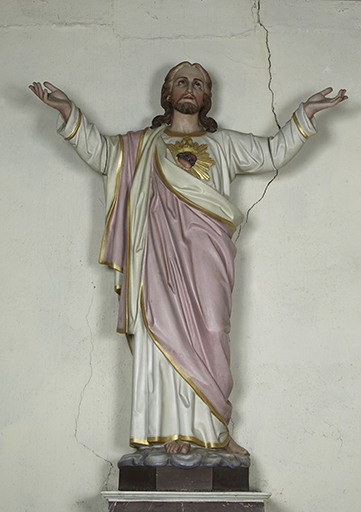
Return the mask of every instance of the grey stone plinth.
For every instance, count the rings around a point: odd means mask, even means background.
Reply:
[[[134,453],[124,455],[117,464],[119,468],[126,466],[139,466],[160,467],[168,465],[186,469],[194,468],[199,466],[212,467],[220,466],[223,467],[228,467],[233,469],[250,466],[250,457],[246,455],[242,455],[231,453],[224,449],[216,449],[194,448],[193,446],[187,454],[177,453],[167,453],[164,446],[156,446],[137,449]]]

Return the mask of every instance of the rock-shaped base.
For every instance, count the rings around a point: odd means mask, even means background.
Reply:
[[[194,468],[199,466],[214,467],[218,466],[227,467],[234,469],[241,467],[250,467],[250,457],[247,455],[243,455],[231,453],[224,449],[215,449],[197,448],[191,447],[190,451],[186,454],[178,453],[167,453],[163,445],[160,446],[146,447],[139,449],[133,453],[124,455],[118,462],[118,467],[131,466],[147,466],[158,467],[170,465],[175,467],[187,469]]]

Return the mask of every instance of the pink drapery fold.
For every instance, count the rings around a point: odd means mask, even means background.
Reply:
[[[122,162],[118,184],[118,190],[115,191],[115,196],[111,207],[107,216],[106,225],[103,237],[101,254],[99,262],[117,270],[123,271],[123,282],[126,282],[127,262],[127,250],[128,236],[127,219],[128,215],[127,208],[129,194],[133,179],[136,167],[138,152],[145,130],[135,132],[128,132],[123,138],[123,149]],[[125,285],[119,292],[119,303],[118,332],[126,332],[126,320],[125,316],[126,306],[126,294]]]
[[[144,299],[144,310],[148,328],[178,370],[203,398],[228,422],[231,416],[231,405],[228,399],[233,383],[229,365],[229,347],[228,334],[230,329],[231,295],[233,284],[233,265],[236,249],[231,239],[233,231],[228,225],[187,204],[176,196],[163,182],[154,168],[147,226],[147,243],[143,271]]]
[[[233,384],[229,364],[229,348],[228,335],[230,328],[231,296],[233,285],[233,262],[236,250],[231,238],[233,231],[231,227],[203,211],[186,203],[170,190],[162,180],[153,161],[152,177],[147,225],[146,249],[142,273],[144,287],[143,312],[145,323],[154,341],[177,370],[201,397],[220,420],[226,424],[231,416],[231,405],[228,399]],[[123,137],[123,158],[119,179],[119,187],[108,215],[102,245],[100,262],[123,272],[123,283],[126,282],[128,238],[128,200],[144,131],[135,133],[130,132]],[[118,327],[118,332],[127,332],[126,317],[126,287],[124,284],[120,293]]]

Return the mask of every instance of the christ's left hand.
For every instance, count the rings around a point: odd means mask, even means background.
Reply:
[[[304,109],[309,119],[311,119],[314,114],[322,110],[330,108],[335,106],[339,103],[347,99],[346,93],[346,89],[341,89],[338,93],[334,98],[326,98],[332,91],[332,87],[328,87],[310,97],[304,104]]]

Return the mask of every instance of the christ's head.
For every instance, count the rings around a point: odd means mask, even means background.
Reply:
[[[188,62],[182,62],[170,70],[166,77],[162,88],[161,97],[161,105],[165,111],[164,115],[155,117],[152,123],[152,128],[157,127],[164,123],[170,125],[172,121],[174,109],[184,114],[194,114],[198,112],[199,116],[199,122],[207,131],[214,132],[217,130],[217,124],[215,120],[206,116],[211,107],[211,94],[212,82],[209,75],[205,69],[198,63],[192,64]]]

